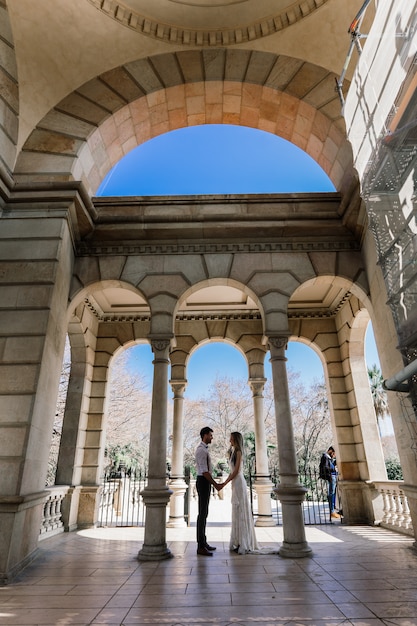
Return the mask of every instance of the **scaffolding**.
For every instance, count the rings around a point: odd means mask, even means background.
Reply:
[[[394,94],[391,110],[383,121],[381,134],[375,137],[372,154],[363,175],[361,183],[361,194],[366,204],[369,224],[374,237],[378,259],[383,275],[388,295],[388,303],[392,312],[399,340],[399,345],[404,361],[404,369],[386,383],[387,387],[402,392],[410,391],[415,397],[414,406],[417,402],[417,363],[416,359],[417,339],[417,55],[407,59],[406,75],[398,94]],[[351,41],[343,69],[335,84],[344,113],[343,84],[355,50],[360,58],[363,51],[361,41],[368,36],[360,31],[370,0],[366,0],[350,25],[348,31]],[[409,26],[395,32],[395,38],[411,41],[416,32],[417,16],[410,18]],[[372,110],[372,116],[376,117],[377,101],[376,108]],[[372,81],[373,77],[367,74],[367,80]]]

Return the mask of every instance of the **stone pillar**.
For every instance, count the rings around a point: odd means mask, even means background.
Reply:
[[[183,412],[184,398],[183,396],[186,385],[186,380],[181,381],[170,381],[171,386],[174,394],[173,419],[172,454],[171,479],[170,484],[173,494],[170,501],[170,514],[168,524],[169,527],[182,527],[186,526],[184,515],[184,498],[187,488],[187,484],[184,479],[183,466],[184,468],[183,441]]]
[[[142,561],[155,561],[170,558],[172,554],[166,545],[166,508],[172,492],[167,486],[166,469],[167,437],[167,398],[170,339],[161,338],[150,340],[155,357],[153,362],[154,366],[149,455],[149,461],[148,484],[141,493],[146,507],[146,513],[144,543],[138,554],[138,559]]]
[[[282,505],[283,528],[283,541],[279,553],[282,557],[299,558],[309,556],[313,553],[306,540],[302,506],[306,490],[299,484],[297,464],[293,433],[287,376],[285,350],[289,339],[285,336],[268,337],[270,350],[276,419],[279,459],[280,485],[274,490]]]
[[[44,491],[59,382],[65,344],[68,296],[73,262],[73,250],[66,209],[61,206],[54,213],[50,207],[44,210],[28,203],[26,210],[12,209],[2,217],[0,237],[0,522],[0,583],[8,583],[36,554],[46,492]]]
[[[75,475],[77,480],[81,484],[77,522],[79,528],[87,528],[96,525],[97,521],[102,489],[101,484],[103,475],[105,442],[105,418],[108,393],[109,361],[119,343],[106,335],[105,324],[100,324],[98,328],[95,350],[90,352],[87,370],[85,401],[85,418],[80,425],[79,440],[79,446],[77,460],[79,464]],[[94,345],[93,337],[90,344]]]
[[[258,516],[256,522],[256,526],[274,526],[275,524],[272,515],[271,494],[273,489],[273,484],[270,478],[268,463],[266,440],[264,423],[263,406],[263,391],[266,379],[262,378],[256,379],[252,377],[249,381],[253,396],[254,417],[255,439],[256,471],[255,481],[254,485],[258,501]]]
[[[98,477],[93,477],[94,485],[89,484],[87,494],[82,486],[84,456],[89,427],[91,404],[91,397],[98,397],[98,383],[94,382],[94,365],[97,336],[98,322],[84,304],[78,307],[69,324],[68,332],[71,346],[71,365],[57,466],[55,485],[72,485],[66,494],[62,509],[62,517],[65,530],[70,531],[74,530],[80,525],[86,527],[94,525],[97,520],[97,507],[91,508],[91,491],[95,488],[98,493]],[[86,336],[88,336],[88,342],[86,346]]]

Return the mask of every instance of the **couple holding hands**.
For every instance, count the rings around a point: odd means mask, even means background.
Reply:
[[[232,481],[232,525],[229,549],[240,554],[255,553],[260,553],[255,534],[252,513],[247,491],[247,486],[243,471],[243,438],[241,432],[232,432],[230,436],[229,462],[230,466],[230,474],[224,483],[217,483],[212,476],[212,465],[208,447],[213,438],[213,430],[207,426],[200,430],[201,441],[197,447],[195,457],[197,472],[196,486],[198,495],[197,540],[197,554],[205,556],[213,556],[213,552],[216,548],[207,544],[206,533],[206,523],[208,514],[210,494],[212,485],[218,492]]]

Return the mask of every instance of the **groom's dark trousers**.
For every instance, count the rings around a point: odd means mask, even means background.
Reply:
[[[197,528],[197,540],[198,548],[203,548],[207,545],[206,534],[206,523],[208,514],[211,489],[211,483],[203,476],[197,476],[196,485],[198,496],[198,505]]]

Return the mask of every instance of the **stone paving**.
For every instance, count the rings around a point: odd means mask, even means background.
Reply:
[[[313,551],[312,557],[305,559],[284,559],[277,555],[238,555],[229,552],[228,543],[230,528],[229,507],[220,501],[212,502],[207,530],[210,543],[218,548],[211,558],[196,555],[195,525],[178,529],[167,528],[167,543],[174,558],[159,562],[139,562],[136,557],[143,541],[144,528],[101,528],[63,534],[41,541],[39,557],[11,585],[0,588],[0,624],[11,626],[65,626],[110,625],[207,626],[254,625],[335,626],[339,625],[370,626],[386,625],[417,626],[417,554],[413,549],[414,539],[378,527],[346,526],[339,523],[306,527],[307,539]],[[255,528],[261,546],[279,547],[282,538],[282,528]]]

